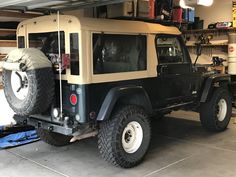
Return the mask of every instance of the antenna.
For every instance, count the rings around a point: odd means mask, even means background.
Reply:
[[[62,67],[61,52],[61,44],[60,29],[60,13],[61,12],[57,11],[57,20],[58,36],[58,46],[59,50],[58,48],[59,62],[59,82],[60,98],[60,117],[61,119],[63,115],[63,111],[62,104],[63,106],[62,93]]]

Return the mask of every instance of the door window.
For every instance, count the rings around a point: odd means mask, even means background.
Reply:
[[[157,38],[156,43],[157,53],[158,59],[160,64],[177,63],[183,63],[184,61],[184,57],[182,48],[180,42],[176,36],[161,36]]]

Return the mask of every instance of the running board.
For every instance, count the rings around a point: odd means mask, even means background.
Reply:
[[[86,139],[91,137],[95,137],[98,133],[97,129],[96,131],[95,129],[94,131],[83,134],[78,135],[71,138],[70,142],[72,143],[76,141],[83,140],[81,139]]]
[[[166,110],[180,107],[184,106],[195,103],[192,101],[190,102],[189,102],[178,104],[163,108],[157,109],[156,108],[155,112],[160,112]]]

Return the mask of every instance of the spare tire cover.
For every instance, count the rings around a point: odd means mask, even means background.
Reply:
[[[38,114],[44,112],[48,109],[52,102],[54,95],[54,86],[55,84],[53,71],[51,62],[49,60],[41,51],[37,49],[30,48],[28,49],[17,49],[10,52],[6,58],[6,62],[13,63],[24,63],[27,69],[23,72],[7,70],[3,69],[3,80],[4,92],[7,100],[10,106],[16,114],[21,115],[27,115]]]

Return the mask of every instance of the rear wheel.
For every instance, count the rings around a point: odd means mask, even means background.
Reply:
[[[64,146],[70,144],[70,141],[72,137],[53,132],[49,132],[51,131],[45,129],[39,128],[37,131],[38,134],[41,140],[42,140],[48,144],[55,146]]]
[[[98,147],[101,154],[104,159],[114,165],[119,166],[125,168],[129,168],[138,165],[143,159],[148,149],[150,142],[151,132],[150,123],[147,115],[143,109],[137,106],[131,105],[129,106],[125,106],[121,108],[116,110],[113,114],[111,119],[106,121],[101,124],[98,136]]]
[[[228,90],[224,88],[219,88],[214,91],[213,95],[209,101],[205,103],[201,104],[200,111],[200,119],[203,126],[204,127],[208,130],[211,131],[222,131],[226,129],[229,123],[231,117],[232,111],[232,104],[231,97]]]

